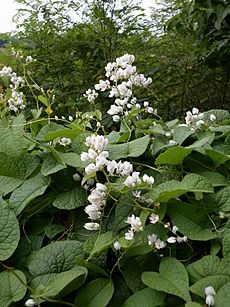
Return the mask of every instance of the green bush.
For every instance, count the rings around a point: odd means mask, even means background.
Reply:
[[[185,121],[174,120],[165,122],[158,115],[149,102],[136,97],[137,89],[145,90],[152,80],[136,73],[133,55],[126,54],[106,66],[106,80],[97,81],[94,93],[92,89],[86,96],[93,106],[102,93],[108,93],[112,101],[107,114],[113,123],[109,128],[101,123],[102,113],[97,110],[66,118],[52,117],[52,102],[42,92],[38,95],[33,92],[34,85],[19,77],[9,68],[4,67],[0,74],[6,84],[11,84],[1,98],[2,111],[0,125],[0,154],[1,158],[0,173],[0,226],[1,230],[0,249],[1,270],[0,281],[5,286],[1,288],[0,306],[21,305],[62,306],[141,306],[201,306],[215,302],[215,306],[228,307],[230,282],[229,261],[229,198],[229,161],[230,157],[229,136],[229,111],[214,109],[202,113],[195,107],[186,114]],[[31,88],[38,108],[28,111],[24,97],[19,95],[23,86]],[[40,116],[46,112],[48,117]]]

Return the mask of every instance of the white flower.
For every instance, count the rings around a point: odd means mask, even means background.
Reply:
[[[65,146],[67,146],[71,144],[71,139],[70,138],[62,137],[62,139],[61,137],[59,141],[60,145]]]
[[[73,121],[73,118],[70,114],[69,119],[69,121]]]
[[[108,144],[108,139],[101,135],[96,135],[94,134],[86,138],[86,140],[85,144],[89,147],[93,149],[99,153],[105,149]]]
[[[177,142],[173,140],[169,140],[169,143],[167,144],[171,145],[175,145],[176,143]]]
[[[178,230],[179,230],[177,226],[173,226],[172,231],[175,235]]]
[[[206,299],[205,303],[209,306],[213,306],[214,304],[214,297],[212,295],[208,295],[206,298]]]
[[[130,162],[126,161],[122,163],[120,160],[117,164],[116,171],[117,174],[122,176],[126,176],[130,175],[130,174],[133,170],[133,166]]]
[[[125,185],[129,187],[135,187],[137,185],[141,183],[141,179],[140,181],[139,174],[141,173],[137,172],[133,172],[132,174],[128,176],[124,182],[124,186]]]
[[[154,111],[155,110],[151,107],[147,107],[146,110],[146,112],[152,114]]]
[[[107,164],[107,160],[105,156],[104,155],[100,153],[96,158],[96,163],[95,163],[98,168],[100,169]]]
[[[127,230],[129,231],[125,233],[125,239],[128,240],[132,240],[134,236],[134,234],[133,230]]]
[[[196,122],[196,126],[199,127],[203,124],[204,124],[204,121],[203,120],[199,120]]]
[[[134,197],[139,198],[141,197],[141,191],[133,191],[132,193]]]
[[[90,174],[98,171],[99,169],[94,163],[90,163],[89,165],[85,167],[85,172],[86,174]]]
[[[106,112],[110,115],[116,115],[122,112],[123,110],[123,108],[121,106],[111,105],[109,110]]]
[[[113,244],[113,245],[115,249],[116,250],[120,250],[121,248],[121,244],[117,241],[116,240]]]
[[[187,242],[187,236],[182,236],[184,237],[177,236],[177,238],[176,239],[178,243]]]
[[[148,101],[144,101],[144,104],[143,102],[144,107],[148,107],[149,106],[149,102]]]
[[[92,222],[90,223],[86,223],[84,226],[85,229],[95,231],[99,229],[100,227],[101,226],[97,223]]]
[[[171,136],[171,132],[170,131],[166,131],[165,134],[166,137],[170,137]]]
[[[96,183],[96,189],[100,191],[100,192],[104,192],[108,189],[107,188],[104,184],[98,183]]]
[[[86,206],[84,210],[86,213],[87,214],[88,214],[90,219],[92,220],[96,220],[100,218],[101,214],[101,212],[100,212],[98,207],[95,205],[89,205],[87,206]]]
[[[27,56],[25,60],[27,63],[31,63],[33,60],[32,56],[30,55],[28,56]]]
[[[98,94],[94,89],[92,90],[93,89],[88,89],[85,94],[82,95],[87,98],[87,100],[91,103],[93,103],[98,96]]]
[[[35,301],[33,299],[29,299],[25,302],[25,306],[30,307],[35,306],[33,305],[37,305]]]
[[[114,160],[110,161],[107,161],[106,167],[107,165],[107,171],[110,173],[108,174],[113,174],[117,167],[117,162]]]
[[[150,219],[150,223],[154,224],[158,222],[160,218],[159,219],[159,215],[157,215],[153,213],[152,213],[149,219]]]
[[[154,182],[154,178],[151,176],[146,175],[148,174],[144,174],[142,180],[143,178],[143,181],[150,185],[152,185]]]
[[[82,152],[80,156],[81,161],[85,162],[86,161],[90,160],[89,154],[85,152]]]
[[[74,173],[76,174],[72,174],[74,175],[72,176],[75,182],[76,181],[80,181],[81,180],[81,176],[77,173]]]
[[[120,116],[119,115],[115,115],[112,117],[114,122],[119,122],[120,120]]]
[[[205,292],[206,296],[210,295],[214,296],[216,294],[215,289],[211,286],[209,286],[205,288]]]
[[[157,235],[153,233],[154,234],[150,235],[147,236],[148,240],[148,245],[152,246],[157,240]]]
[[[104,80],[106,81],[102,80],[99,80],[99,84],[97,84],[94,86],[96,90],[105,91],[110,88],[110,84],[109,80]]]
[[[164,242],[159,239],[157,239],[156,243],[155,241],[155,246],[157,249],[161,249],[165,247],[166,246]]]
[[[195,115],[197,115],[199,113],[199,109],[198,109],[194,107],[192,110],[192,114]]]
[[[169,237],[167,240],[168,243],[176,243],[177,241],[176,237]]]
[[[216,116],[214,114],[210,114],[210,121],[215,121],[216,120]]]
[[[139,217],[135,217],[135,216],[133,213],[132,216],[127,218],[127,220],[125,222],[131,225],[131,230],[136,231],[138,231],[142,230],[142,225],[141,221]]]

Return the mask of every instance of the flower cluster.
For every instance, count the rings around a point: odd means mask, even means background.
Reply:
[[[132,240],[134,236],[134,233],[143,230],[141,221],[139,217],[135,217],[135,216],[133,213],[132,216],[127,218],[126,223],[130,224],[130,229],[125,234],[125,239],[128,240]]]
[[[24,80],[23,78],[19,76],[14,72],[13,71],[11,67],[8,67],[4,66],[0,72],[0,77],[5,77],[9,79],[10,79],[10,87],[12,91],[11,96],[8,101],[8,108],[13,111],[16,112],[25,108],[24,102],[23,99],[23,93],[19,91],[19,88],[24,86],[25,81]]]
[[[85,172],[86,174],[90,174],[96,172],[100,170],[105,166],[107,162],[108,153],[109,152],[104,150],[106,147],[108,143],[108,139],[101,135],[94,135],[93,133],[93,135],[86,138],[86,145],[89,147],[88,152],[82,152],[81,156],[81,160],[84,161],[88,161],[92,162],[87,166],[86,165]]]
[[[90,203],[91,204],[85,207],[85,211],[88,215],[90,220],[94,221],[101,218],[101,211],[103,208],[106,202],[106,190],[107,190],[106,186],[100,183],[97,183],[95,188],[91,190],[91,194],[88,196],[88,200]],[[91,223],[86,223],[84,227],[89,230],[94,230],[99,228],[99,224],[95,223],[93,225],[93,229],[91,229],[92,227]]]
[[[165,242],[159,239],[156,234],[151,234],[153,235],[149,235],[147,236],[148,240],[148,244],[149,246],[153,246],[154,244],[155,248],[160,249],[164,248],[166,246]]]
[[[214,305],[214,297],[216,293],[213,287],[211,286],[209,286],[205,288],[206,299],[206,303],[209,307],[210,306]]]
[[[167,240],[168,243],[176,243],[176,242],[180,243],[185,242],[187,241],[187,237],[185,236],[181,237],[177,234],[178,228],[177,226],[173,226],[172,231],[173,234],[177,236],[176,237],[174,236],[169,237]]]
[[[122,162],[123,161],[108,160],[109,153],[106,149],[108,144],[108,139],[101,135],[96,135],[94,134],[86,138],[85,144],[89,148],[87,152],[81,152],[81,160],[85,162],[87,161],[90,162],[85,168],[86,175],[90,175],[102,170],[107,171],[109,176],[117,176],[126,177],[123,183],[125,187],[135,187],[143,183],[150,185],[154,184],[154,178],[145,174],[143,175],[142,180],[139,172],[133,171],[133,166],[130,162],[126,161]],[[90,219],[94,221],[101,217],[101,210],[104,206],[106,202],[105,200],[106,196],[106,186],[100,183],[96,183],[96,188],[92,190],[90,195],[89,195],[88,199],[91,204],[86,207],[85,211],[89,216]],[[87,223],[84,227],[90,230],[95,230],[99,228],[99,224],[95,223]],[[134,234],[134,231],[138,231],[131,225],[131,230],[126,234],[126,238],[132,238]],[[131,218],[126,221],[130,221]],[[133,222],[133,216],[132,219]]]
[[[109,98],[115,98],[114,103],[110,107],[107,113],[112,116],[114,122],[119,122],[121,115],[129,115],[129,114],[133,108],[137,109],[141,109],[141,105],[137,102],[137,98],[133,96],[133,86],[140,87],[146,87],[152,82],[152,78],[147,78],[142,74],[138,74],[136,71],[136,66],[132,66],[135,59],[134,55],[126,54],[122,56],[117,58],[115,62],[109,62],[105,68],[107,80],[99,80],[99,83],[95,85],[95,90],[94,90],[89,89],[84,95],[84,97],[87,97],[88,101],[93,102],[98,95],[95,91],[96,90],[103,92],[109,90]],[[149,113],[153,113],[153,108],[149,106],[149,104],[146,100],[143,105],[143,111]]]
[[[194,128],[199,128],[203,123],[204,125],[204,114],[199,112],[199,110],[198,109],[194,107],[192,110],[192,112],[190,111],[186,112],[186,116],[185,119],[186,125],[191,127]]]
[[[83,96],[87,98],[87,99],[90,103],[94,103],[95,99],[98,97],[98,93],[93,89],[92,91],[92,89],[88,89]]]

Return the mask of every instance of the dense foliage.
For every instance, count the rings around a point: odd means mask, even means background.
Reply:
[[[215,109],[202,113],[195,107],[185,115],[185,123],[175,119],[166,123],[158,116],[149,102],[136,98],[137,88],[146,88],[153,81],[142,74],[137,74],[133,55],[127,54],[106,65],[106,80],[101,80],[84,95],[93,106],[99,94],[108,93],[111,101],[107,114],[113,118],[113,129],[104,127],[101,122],[102,115],[100,111],[78,113],[73,117],[65,118],[51,117],[50,110],[52,105],[43,93],[35,97],[38,108],[28,111],[25,98],[21,90],[25,86],[34,89],[25,76],[20,77],[8,67],[4,67],[0,73],[5,83],[9,82],[9,86],[1,98],[2,109],[0,126],[1,158],[0,176],[1,206],[0,223],[1,227],[0,254],[1,265],[0,282],[5,285],[1,290],[0,306],[24,303],[28,306],[54,306],[58,304],[72,306],[168,306],[200,306],[204,304],[227,307],[229,303],[230,274],[229,269],[229,165],[229,130],[230,115],[228,111]],[[43,104],[49,118],[40,118]],[[25,67],[33,60],[27,57]]]

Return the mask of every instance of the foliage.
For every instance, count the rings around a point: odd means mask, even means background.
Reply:
[[[201,306],[214,299],[216,306],[229,307],[228,293],[230,279],[229,264],[230,235],[229,228],[229,192],[229,136],[230,114],[227,110],[214,109],[201,113],[196,107],[186,113],[185,122],[180,120],[162,121],[149,102],[136,97],[151,83],[151,79],[137,73],[133,65],[134,55],[125,54],[106,67],[106,80],[101,79],[96,85],[97,94],[110,96],[111,100],[107,116],[112,116],[111,126],[103,126],[101,111],[96,110],[68,118],[59,118],[52,115],[52,101],[37,87],[27,79],[21,78],[8,68],[3,68],[1,76],[7,87],[1,98],[0,147],[1,164],[0,169],[0,206],[1,210],[0,221],[1,230],[0,251],[1,268],[0,279],[5,286],[2,290],[0,304],[5,307],[13,303],[44,306],[60,305],[77,306],[176,306]],[[30,110],[28,98],[16,99],[23,86],[32,92],[38,108]],[[92,91],[86,98],[91,99]],[[93,109],[96,104],[91,100]]]

